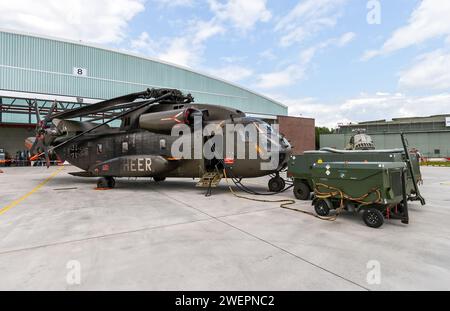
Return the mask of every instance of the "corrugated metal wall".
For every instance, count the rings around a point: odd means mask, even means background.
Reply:
[[[339,133],[342,134],[352,133],[356,129],[360,130],[363,129],[366,133],[378,134],[408,132],[422,132],[445,131],[450,129],[446,127],[445,116],[433,116],[435,117],[418,118],[409,122],[388,122],[377,124],[378,123],[370,124],[360,124],[348,126],[343,126],[339,127]],[[427,119],[424,121],[420,120],[422,119]]]
[[[412,133],[406,133],[406,137],[411,148],[417,148],[424,157],[450,157],[450,131],[447,132],[434,132]],[[377,149],[383,149],[402,148],[400,134],[369,134],[373,139]],[[331,147],[339,149],[344,149],[352,134],[332,134],[328,135],[320,135],[320,147]]]
[[[148,87],[166,87],[180,89],[187,93],[192,93],[198,103],[206,103],[229,106],[247,112],[277,115],[287,115],[287,108],[277,103],[241,88],[194,72],[159,62],[145,59],[134,56],[83,45],[6,32],[0,32],[0,89],[7,90],[82,97],[87,98],[104,99],[142,90]],[[74,67],[87,69],[87,77],[78,77],[72,74]]]

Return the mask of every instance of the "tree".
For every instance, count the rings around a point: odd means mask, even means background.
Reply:
[[[316,127],[315,130],[315,139],[316,149],[319,150],[320,148],[320,135],[329,134],[333,134],[334,132],[333,130],[326,127]]]

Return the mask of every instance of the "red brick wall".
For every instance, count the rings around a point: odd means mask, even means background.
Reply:
[[[285,135],[290,142],[293,147],[293,154],[301,154],[305,151],[310,150],[315,150],[315,120],[308,118],[291,117],[285,116],[278,116],[278,120],[279,128],[280,132]]]

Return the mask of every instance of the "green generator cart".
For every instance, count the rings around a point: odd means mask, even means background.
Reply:
[[[312,174],[312,165],[327,162],[387,162],[406,163],[407,159],[403,149],[383,150],[357,151],[351,151],[337,150],[329,148],[325,148],[319,151],[308,151],[301,155],[292,155],[289,161],[288,172],[288,176],[294,179],[294,194],[297,199],[302,200],[309,200],[313,191]],[[407,169],[407,182],[406,189],[409,200],[421,200],[417,196],[416,186],[422,179],[419,162],[416,156],[411,153],[410,158],[413,175]]]
[[[329,148],[324,148],[319,151],[307,151],[301,155],[292,155],[289,160],[287,176],[293,179],[294,185],[294,194],[297,199],[302,200],[309,200],[313,191],[313,185],[311,171],[314,164],[318,164],[326,162],[389,162],[406,163],[407,167],[407,176],[406,191],[408,200],[413,201],[420,201],[422,205],[425,205],[425,199],[421,196],[418,184],[422,182],[422,178],[419,160],[416,154],[408,152],[407,140],[402,132],[401,137],[403,149],[381,150],[340,150]]]
[[[380,228],[386,219],[400,219],[405,225],[409,223],[406,186],[407,182],[407,166],[405,162],[325,162],[320,164],[316,163],[312,165],[311,178],[315,195],[312,203],[317,214],[321,217],[328,217],[333,209],[338,214],[344,210],[362,212],[363,219],[367,226],[374,228]]]

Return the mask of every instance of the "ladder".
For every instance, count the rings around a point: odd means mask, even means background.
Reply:
[[[196,183],[196,187],[203,188],[213,188],[217,187],[223,177],[223,175],[217,172],[206,172],[201,178],[197,184]]]

